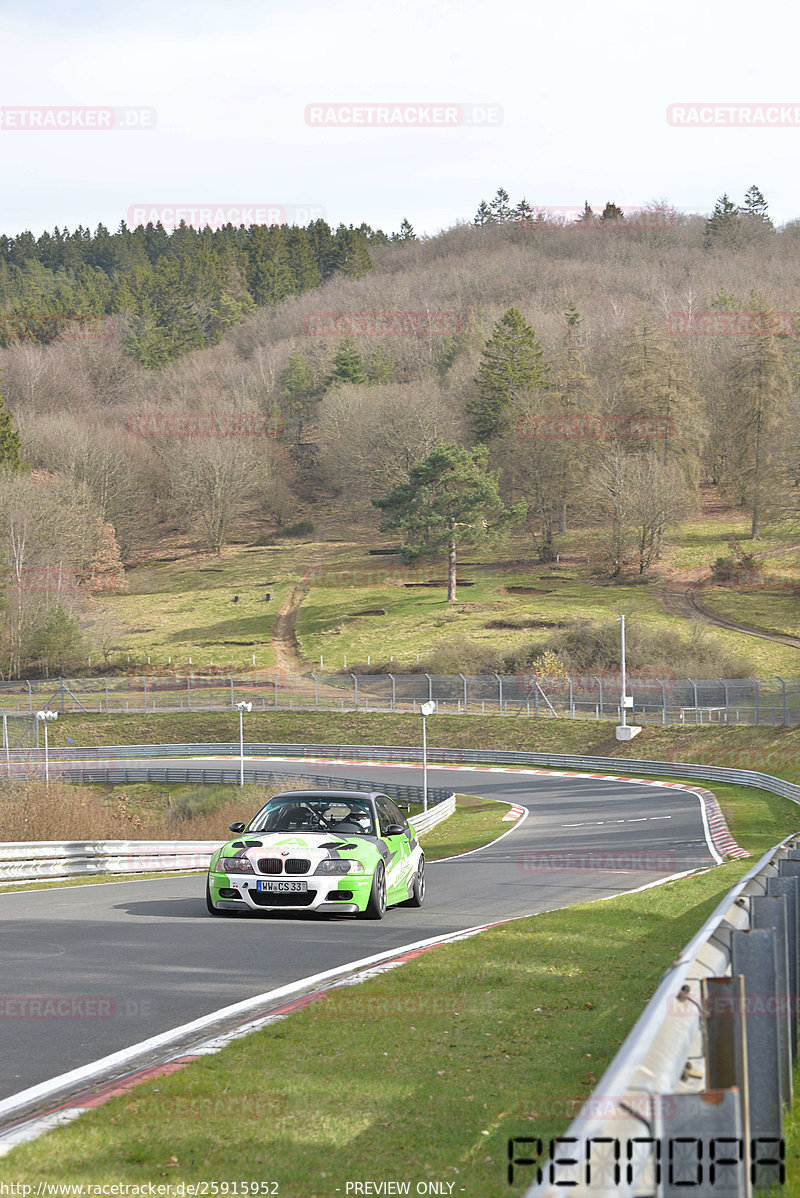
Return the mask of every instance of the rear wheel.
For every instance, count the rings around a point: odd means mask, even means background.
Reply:
[[[386,888],[385,871],[383,862],[379,862],[376,869],[368,903],[364,913],[365,918],[378,920],[382,919],[386,910]]]
[[[407,905],[413,907],[421,907],[424,901],[425,893],[425,865],[424,856],[420,856],[418,867],[414,879],[412,887],[412,892],[407,901]]]

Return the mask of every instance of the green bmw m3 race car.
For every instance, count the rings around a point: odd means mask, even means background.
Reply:
[[[388,906],[401,903],[421,907],[425,892],[424,856],[415,831],[400,809],[383,793],[328,790],[300,790],[275,794],[247,824],[230,824],[236,837],[214,852],[210,861],[206,892],[207,908],[212,915],[275,909],[358,915],[371,919],[382,919]]]

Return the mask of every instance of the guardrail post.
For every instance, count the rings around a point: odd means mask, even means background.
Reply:
[[[656,1097],[656,1103],[665,1109],[657,1113],[656,1123],[661,1151],[661,1184],[656,1191],[660,1198],[678,1198],[687,1194],[687,1188],[710,1197],[716,1193],[727,1198],[749,1198],[750,1192],[746,1159],[737,1160],[736,1146],[744,1140],[741,1097],[737,1090],[729,1089],[721,1092],[680,1093]],[[642,1193],[626,1188],[625,1193]]]
[[[791,1026],[788,1007],[790,990],[787,935],[788,923],[786,911],[786,900],[781,896],[756,895],[751,900],[751,927],[774,932],[776,964],[775,1018],[778,1030],[779,1054],[782,1098],[785,1104],[792,1105],[792,1077]]]
[[[458,674],[459,678],[461,678],[463,685],[463,691],[464,713],[468,713],[468,689],[466,676],[463,674]]]
[[[390,678],[392,686],[392,691],[391,710],[394,711],[396,710],[396,680],[394,674],[389,674],[388,677]]]
[[[744,1099],[748,1092],[746,1026],[745,1019],[745,990],[742,974],[730,976],[701,978],[702,1005],[705,1017],[706,1088],[710,1090],[737,1089],[742,1099],[741,1105],[746,1173],[749,1182],[749,1148],[750,1132],[748,1108]]]
[[[800,937],[800,878],[779,875],[767,877],[767,896],[783,896],[786,902],[788,955],[789,963],[789,984],[788,989],[790,1012],[792,1057],[796,1061],[798,1057],[798,1001],[800,997],[800,953],[798,949],[798,941]]]
[[[744,931],[736,929],[731,933],[731,958],[732,972],[744,976],[748,1087],[746,1099],[755,1149],[753,1164],[754,1188],[767,1187],[779,1181],[777,1154],[782,1134],[782,1101],[777,1019],[769,1017],[763,1008],[767,998],[777,994],[776,937],[774,932],[763,929]]]

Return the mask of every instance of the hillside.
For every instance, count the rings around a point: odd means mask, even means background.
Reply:
[[[510,667],[518,650],[528,664],[548,648],[568,662],[569,629],[597,629],[631,604],[676,639],[653,647],[654,658],[716,673],[760,669],[797,673],[794,649],[719,628],[702,635],[716,650],[698,654],[698,637],[672,596],[726,560],[741,622],[773,632],[792,632],[796,553],[797,361],[794,314],[800,311],[800,223],[777,230],[750,215],[710,238],[708,222],[655,204],[646,218],[561,226],[547,219],[458,226],[430,239],[393,241],[374,234],[364,274],[338,270],[318,285],[251,312],[213,344],[151,370],[140,365],[119,327],[94,338],[59,335],[47,345],[18,339],[0,350],[2,389],[22,438],[22,458],[43,483],[4,479],[2,552],[14,562],[14,505],[28,511],[58,485],[89,530],[65,549],[55,515],[29,529],[27,559],[7,577],[3,673],[74,670],[92,654],[110,669],[187,659],[186,637],[202,656],[242,669],[262,647],[260,665],[273,665],[272,614],[301,580],[295,619],[299,664],[410,656],[409,666],[477,657],[476,665]],[[503,541],[459,554],[477,589],[439,610],[443,595],[410,591],[401,558],[385,559],[389,574],[358,578],[370,548],[392,548],[372,502],[408,479],[408,470],[438,443],[486,444],[504,503],[526,506],[526,515]],[[219,568],[236,595],[250,584],[276,588],[268,615],[234,608],[204,638],[188,632],[194,619],[167,621],[169,605],[188,608],[203,579]],[[130,591],[97,587],[101,529],[121,551]],[[563,601],[503,589],[541,583],[540,573],[561,571]],[[314,562],[344,570],[341,588],[319,581]],[[443,560],[422,558],[414,565],[430,579],[442,576]],[[705,610],[731,616],[725,601],[711,598]],[[342,621],[343,614],[372,609],[387,614]],[[147,595],[148,619],[135,614],[137,596]],[[169,624],[173,641],[147,631]]]

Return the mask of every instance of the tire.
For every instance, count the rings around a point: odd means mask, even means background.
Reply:
[[[365,919],[379,920],[383,918],[386,911],[386,883],[384,866],[382,861],[377,864],[369,899],[364,914]]]
[[[406,905],[417,908],[422,907],[424,900],[426,887],[425,878],[425,865],[424,854],[420,858],[418,868],[413,881],[412,892],[407,901]]]

